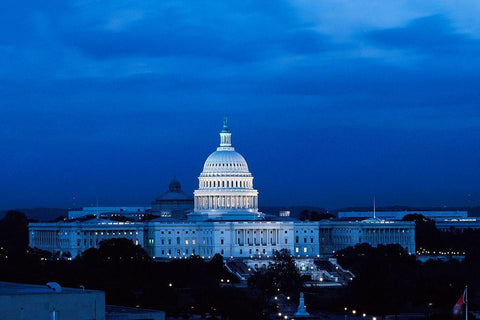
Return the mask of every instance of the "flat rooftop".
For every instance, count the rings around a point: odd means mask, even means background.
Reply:
[[[80,288],[68,288],[62,287],[62,292],[57,292],[53,289],[45,285],[40,285],[28,284],[5,282],[0,282],[0,295],[21,295],[44,294],[71,294],[86,293],[101,292],[96,290],[84,290]]]

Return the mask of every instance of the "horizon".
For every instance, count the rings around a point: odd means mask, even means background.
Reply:
[[[245,158],[254,177],[254,187],[259,190],[259,206],[279,206],[304,205],[332,208],[370,205],[375,196],[380,206],[471,207],[480,205],[480,149],[477,144],[480,133],[480,98],[478,91],[480,64],[480,23],[477,18],[480,4],[473,1],[463,3],[426,1],[420,5],[415,1],[358,3],[302,1],[280,1],[275,4],[239,1],[225,3],[188,1],[176,2],[107,2],[95,5],[66,1],[7,4],[0,13],[7,28],[0,31],[0,98],[3,114],[0,124],[2,155],[0,159],[0,208],[80,207],[98,203],[107,206],[147,205],[166,189],[171,178],[176,175],[187,193],[192,194],[205,159],[216,148],[223,117],[228,115],[234,147]]]

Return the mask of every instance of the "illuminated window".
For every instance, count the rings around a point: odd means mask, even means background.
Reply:
[[[189,240],[187,238],[185,241],[186,246],[187,245],[189,244]]]
[[[196,244],[196,240],[194,239],[192,239],[192,245],[195,245]]]
[[[295,252],[298,253],[299,252],[299,248],[297,248],[299,247],[295,248]]]
[[[304,253],[306,253],[307,252],[307,248],[305,246],[304,248]]]

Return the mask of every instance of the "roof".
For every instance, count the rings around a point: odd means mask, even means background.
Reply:
[[[43,294],[72,294],[85,293],[102,292],[95,290],[84,290],[80,288],[62,288],[62,292],[56,292],[51,288],[46,285],[25,284],[21,283],[5,282],[0,282],[0,295],[20,295]]]
[[[178,192],[174,192],[168,191],[156,198],[156,201],[160,201],[177,200],[186,200],[190,201],[194,200],[190,196],[186,194],[182,191]]]

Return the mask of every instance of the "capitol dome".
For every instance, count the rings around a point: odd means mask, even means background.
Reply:
[[[194,211],[189,217],[189,219],[256,219],[262,215],[258,212],[258,191],[253,188],[253,177],[249,170],[246,160],[240,153],[236,152],[231,143],[231,134],[225,118],[222,131],[220,133],[220,144],[214,152],[209,155],[204,164],[203,169],[199,177],[199,187],[194,193]]]
[[[218,173],[222,172],[237,173],[249,173],[247,163],[243,156],[237,152],[232,150],[229,151],[225,150],[217,150],[210,155],[205,162],[203,170],[203,173]]]

